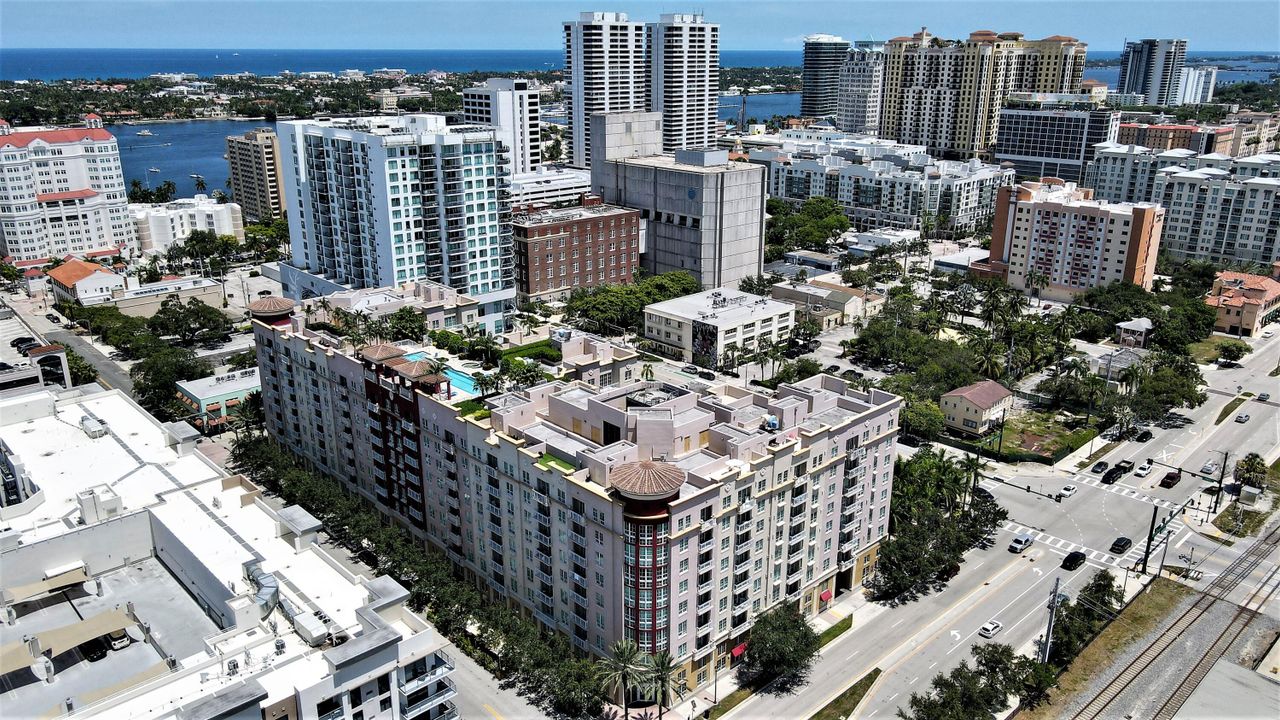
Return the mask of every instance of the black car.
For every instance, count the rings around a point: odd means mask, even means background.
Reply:
[[[46,313],[45,318],[55,325],[59,324],[62,322],[61,318],[57,315],[53,313]]]
[[[702,379],[709,380],[715,380],[716,376],[714,372],[707,370],[702,370],[697,372],[697,376]]]
[[[105,658],[108,652],[108,645],[103,639],[99,637],[86,642],[79,646],[79,651],[85,658],[91,662],[95,662]]]
[[[1148,429],[1142,429],[1136,436],[1134,439],[1137,442],[1147,442],[1153,439],[1153,433]]]
[[[1105,473],[1101,479],[1102,484],[1113,484],[1119,480],[1123,476],[1124,472],[1119,466],[1112,468]]]
[[[1105,461],[1100,461],[1092,465],[1091,472],[1096,473],[1103,473],[1109,467],[1109,463]]]
[[[840,372],[840,368],[837,364],[832,364],[827,366],[824,370],[825,373],[832,374],[836,374]]]
[[[1128,538],[1123,536],[1117,538],[1112,544],[1110,548],[1110,552],[1116,555],[1120,555],[1128,551],[1132,545],[1132,541]]]
[[[30,351],[42,346],[40,342],[34,342],[25,343],[17,347],[17,351],[23,356],[27,356]]]
[[[0,362],[0,371],[12,370],[13,366],[6,362]]]
[[[15,348],[25,343],[34,341],[34,338],[30,336],[22,336],[12,339],[9,344],[11,348]]]
[[[1061,567],[1067,570],[1074,570],[1083,565],[1086,559],[1086,555],[1082,552],[1078,551],[1073,551],[1066,556],[1063,561]]]

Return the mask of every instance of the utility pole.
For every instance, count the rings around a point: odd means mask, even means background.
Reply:
[[[1054,627],[1056,616],[1056,611],[1058,604],[1060,581],[1060,577],[1055,577],[1055,584],[1051,592],[1050,601],[1048,607],[1049,613],[1048,618],[1048,622],[1044,641],[1041,645],[1041,663],[1048,663],[1052,640],[1052,634]]]
[[[1157,506],[1152,506],[1152,516],[1148,535],[1142,561],[1142,573],[1146,574],[1148,566],[1148,561],[1151,551],[1151,547],[1155,531],[1156,522],[1159,509]]]

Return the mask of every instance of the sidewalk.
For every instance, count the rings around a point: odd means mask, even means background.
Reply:
[[[818,651],[820,655],[828,651],[842,638],[869,623],[888,609],[885,605],[874,604],[867,600],[861,588],[855,588],[836,599],[826,610],[809,620],[816,633],[821,633],[847,616],[854,617],[851,627]],[[685,696],[683,700],[666,711],[665,717],[679,718],[683,720],[699,717],[715,705],[717,700],[722,700],[739,688],[736,670],[726,669],[721,671],[715,681]]]

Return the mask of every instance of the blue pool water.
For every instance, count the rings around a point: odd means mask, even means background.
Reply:
[[[409,362],[415,362],[429,359],[431,357],[424,351],[416,351],[418,352],[411,353],[404,356],[404,359]]]
[[[469,374],[451,367],[446,367],[444,373],[450,381],[452,389],[469,394],[473,395],[477,394],[473,379]]]

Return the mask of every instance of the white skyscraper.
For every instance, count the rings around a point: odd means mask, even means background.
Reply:
[[[1183,39],[1144,39],[1136,41],[1127,42],[1122,53],[1117,92],[1122,93],[1137,93],[1145,95],[1147,104],[1156,105],[1173,105],[1178,103],[1180,79],[1185,60],[1187,41]]]
[[[879,118],[883,85],[885,56],[883,43],[872,41],[856,41],[848,53],[840,71],[836,126],[842,131],[875,135],[879,129]]]
[[[708,24],[701,14],[663,14],[658,22],[647,25],[648,56],[650,60],[649,111],[663,113],[663,147],[664,151],[713,146],[717,135],[717,116],[719,92],[719,24]]]
[[[504,142],[511,150],[511,171],[516,174],[536,172],[541,164],[540,109],[539,91],[535,83],[519,78],[490,78],[480,86],[463,90],[463,117],[466,122],[494,125],[501,130]]]
[[[103,128],[101,117],[93,114],[85,116],[83,127],[12,127],[0,118],[0,254],[11,256],[17,262],[34,262],[67,255],[130,255],[137,248],[134,224],[127,207],[128,202],[116,138]]]
[[[442,283],[480,300],[479,321],[487,331],[500,332],[515,295],[508,184],[510,159],[495,127],[484,125],[447,125],[444,116],[422,114],[393,117],[333,118],[278,123],[277,129],[284,160],[286,193],[290,207],[292,260],[280,269],[285,293],[296,300],[349,288],[380,287],[424,279]]]
[[[625,13],[605,12],[582,12],[577,21],[564,22],[565,56],[565,69],[568,115],[566,158],[568,164],[577,167],[590,167],[590,117],[597,113],[642,111],[646,108],[648,91],[648,63],[646,57],[646,29],[643,23],[629,20]]]
[[[1180,73],[1178,84],[1178,94],[1179,104],[1198,104],[1212,102],[1216,84],[1218,68],[1214,66],[1206,66],[1201,68],[1183,67]]]

